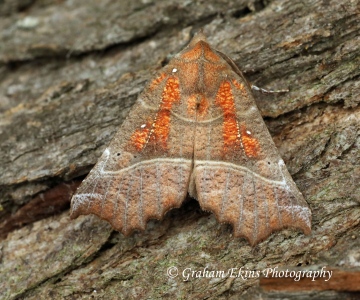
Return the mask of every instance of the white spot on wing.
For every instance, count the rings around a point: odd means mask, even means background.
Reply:
[[[146,127],[146,124],[143,124],[139,127],[144,128]]]
[[[247,134],[251,135],[251,133],[248,129],[246,132]]]
[[[173,68],[172,72],[175,73],[177,72],[177,69],[175,68]]]

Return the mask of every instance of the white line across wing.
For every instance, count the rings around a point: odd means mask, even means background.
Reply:
[[[195,120],[195,118],[190,119],[173,112],[174,111],[170,110],[171,114],[177,118],[186,122],[193,123],[209,123],[221,118],[222,118],[222,114],[220,114],[214,118],[202,121],[199,121]],[[158,111],[159,109],[160,108],[156,107],[146,104],[144,100],[140,98],[138,101],[144,108],[155,111]]]
[[[123,173],[132,169],[136,169],[137,167],[151,165],[155,165],[161,163],[176,163],[181,165],[182,164],[187,164],[191,165],[191,161],[190,159],[176,158],[155,158],[153,159],[145,160],[134,164],[116,171],[107,171],[102,168],[99,173],[103,175],[114,175]]]
[[[186,122],[192,123],[196,123],[203,124],[210,123],[222,118],[223,117],[223,113],[219,113],[219,115],[214,117],[213,118],[200,121],[199,120],[195,120],[195,118],[191,119],[187,118],[176,113],[171,110],[170,109],[171,114],[177,118]],[[147,104],[142,98],[139,98],[138,101],[143,107],[150,110],[157,111],[159,110],[159,107],[155,107]],[[252,106],[250,109],[241,112],[241,115],[248,115],[252,113],[256,108]]]
[[[288,187],[284,176],[282,181],[272,180],[268,178],[262,176],[258,174],[243,166],[237,165],[230,162],[223,162],[204,160],[196,160],[195,163],[194,168],[206,168],[218,169],[226,167],[234,170],[251,173],[254,176],[266,182],[271,183],[276,185]],[[139,162],[129,166],[116,171],[108,171],[104,169],[106,164],[103,165],[99,173],[102,175],[117,175],[129,171],[138,167],[149,166],[157,164],[171,164],[186,165],[190,166],[192,164],[192,160],[183,158],[155,158],[148,160]],[[107,148],[104,153],[106,156],[110,156],[110,152]]]
[[[262,176],[251,170],[243,166],[237,165],[230,162],[207,161],[205,161],[207,160],[196,160],[195,163],[194,168],[200,168],[204,169],[206,167],[214,168],[218,169],[223,168],[224,168],[224,166],[228,167],[230,169],[251,173],[253,176],[258,178],[263,181],[277,185],[283,186],[287,186],[287,184],[285,178],[282,181],[272,180]]]

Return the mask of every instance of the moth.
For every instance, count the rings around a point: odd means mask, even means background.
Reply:
[[[81,215],[94,214],[107,221],[117,230],[126,235],[137,229],[144,230],[149,219],[162,219],[165,213],[171,209],[180,207],[187,194],[198,200],[202,209],[214,213],[219,222],[232,224],[234,237],[245,237],[252,246],[266,238],[273,232],[288,227],[301,229],[305,234],[311,233],[311,211],[290,175],[274,144],[253,98],[250,87],[243,75],[232,60],[209,45],[203,33],[199,31],[184,50],[177,54],[151,81],[139,96],[136,103],[95,166],[78,189],[71,202],[71,219]]]

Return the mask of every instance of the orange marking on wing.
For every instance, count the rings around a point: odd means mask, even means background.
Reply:
[[[162,94],[162,100],[161,104],[160,109],[167,109],[171,110],[172,104],[180,100],[180,95],[179,80],[177,77],[173,76],[168,79],[165,87]]]
[[[207,43],[203,43],[204,55],[206,59],[212,62],[218,62],[220,59],[218,55],[213,51]]]
[[[233,82],[234,86],[240,90],[244,90],[244,85],[241,83],[240,83],[234,79]]]
[[[231,86],[229,82],[225,81],[220,85],[216,98],[215,103],[221,107],[223,111],[224,117],[223,128],[224,150],[226,152],[230,152],[228,151],[233,150],[238,146],[240,146],[239,134],[239,130],[238,123],[236,117],[236,112],[233,94],[232,94],[231,90]]]
[[[174,103],[180,101],[180,94],[179,81],[177,77],[170,77],[167,82],[162,94],[162,100],[159,111],[157,114],[156,119],[153,126],[154,130],[153,130],[155,142],[159,143],[164,150],[167,149],[167,141],[170,129],[170,111]]]
[[[202,98],[199,104],[198,108],[198,112],[200,116],[205,116],[207,113],[209,106],[209,102],[204,95],[203,97],[202,95]]]
[[[235,112],[235,107],[234,98],[231,91],[231,87],[229,82],[225,81],[220,85],[220,87],[216,96],[216,104],[220,106],[223,109],[225,117],[227,115],[234,115],[236,111]]]
[[[152,81],[149,87],[150,90],[154,90],[167,76],[166,73],[161,73],[159,76]]]
[[[201,42],[199,42],[192,48],[188,51],[186,52],[181,55],[181,58],[185,60],[195,60],[199,59],[202,54],[202,46]]]
[[[156,120],[154,123],[154,134],[155,135],[151,136],[151,141],[157,144],[164,150],[168,149],[167,148],[167,141],[169,133],[170,127],[170,110],[164,109],[163,109],[158,112]]]
[[[187,110],[189,115],[195,115],[195,112],[197,112],[198,116],[202,116],[206,115],[207,112],[209,107],[209,102],[204,95],[200,94],[193,94],[188,98],[187,103]],[[197,100],[201,97],[199,104]]]
[[[195,94],[192,94],[187,100],[187,111],[189,115],[195,115],[196,107],[196,101],[197,99]]]
[[[144,128],[137,129],[132,135],[130,138],[131,143],[134,145],[137,151],[141,151],[146,144],[148,140],[150,132],[151,124],[149,121],[145,126]]]
[[[245,154],[249,157],[257,157],[259,153],[260,149],[260,146],[258,140],[252,136],[252,133],[247,129],[245,124],[241,124],[241,135],[242,143],[244,148]]]
[[[203,41],[199,41],[193,48],[186,52],[181,55],[181,58],[185,60],[195,60],[199,59],[202,54],[208,60],[212,62],[217,62],[221,59],[220,58],[210,47],[207,43]]]
[[[167,82],[162,93],[162,100],[160,105],[159,110],[156,115],[152,124],[147,123],[143,128],[137,129],[132,135],[130,139],[131,143],[135,147],[137,151],[141,151],[149,141],[154,143],[159,146],[165,150],[167,149],[167,141],[170,129],[170,111],[174,102],[180,101],[180,94],[179,81],[177,77],[170,77]]]
[[[240,83],[234,79],[233,81],[232,81],[235,87],[239,90],[240,90],[240,91],[243,96],[247,95],[247,91],[244,85],[245,84]]]
[[[201,76],[199,72],[199,63],[197,62],[185,62],[187,63],[181,65],[182,73],[182,74],[186,74],[186,75],[182,77],[182,89],[190,91],[190,90],[194,90],[194,86],[195,88],[199,79],[200,75]]]
[[[224,126],[223,133],[225,149],[229,152],[230,148],[234,148],[239,144],[238,131],[238,124],[235,116],[231,115],[229,115],[224,119],[223,128]]]

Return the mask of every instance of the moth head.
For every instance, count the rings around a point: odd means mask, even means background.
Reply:
[[[198,31],[194,36],[190,42],[188,46],[189,48],[190,46],[190,48],[195,46],[198,42],[203,41],[207,43],[207,40],[205,35],[204,34],[202,29]]]

